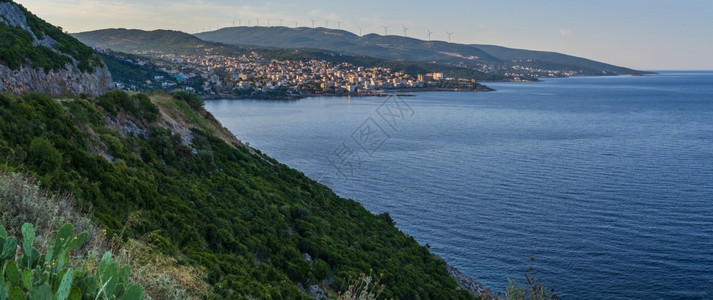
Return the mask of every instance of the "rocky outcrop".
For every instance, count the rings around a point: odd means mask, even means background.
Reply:
[[[476,296],[481,296],[487,289],[481,283],[466,275],[461,272],[453,266],[447,263],[447,269],[449,273],[456,281],[460,287]]]
[[[0,92],[14,93],[19,94],[29,92],[39,92],[44,94],[61,96],[66,95],[76,95],[84,93],[94,96],[97,96],[113,89],[113,85],[111,75],[107,67],[97,68],[91,73],[81,72],[76,66],[68,65],[67,69],[54,70],[47,72],[39,68],[33,68],[24,66],[18,70],[12,70],[5,65],[0,64]]]
[[[16,5],[12,3],[6,2],[0,2],[0,20],[11,26],[17,26],[21,27],[26,30],[31,31],[26,21],[26,17],[20,8]]]
[[[17,93],[38,92],[55,96],[76,95],[86,93],[95,97],[113,89],[112,77],[106,66],[96,68],[91,72],[82,72],[77,66],[77,62],[72,58],[74,62],[65,66],[65,68],[47,72],[41,68],[35,68],[28,65],[23,66],[14,71],[0,60],[0,92]],[[13,27],[20,27],[29,33],[34,39],[33,46],[44,46],[59,52],[55,47],[56,41],[47,35],[39,37],[34,34],[27,22],[27,17],[21,8],[12,2],[0,2],[0,22]]]

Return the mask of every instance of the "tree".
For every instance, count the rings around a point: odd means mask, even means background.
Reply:
[[[27,163],[36,167],[43,173],[50,173],[56,170],[61,164],[62,157],[60,153],[52,144],[49,140],[41,137],[36,137],[31,142],[28,150]]]

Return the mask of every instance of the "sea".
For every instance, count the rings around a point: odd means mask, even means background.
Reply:
[[[284,163],[329,186],[342,197],[353,199],[374,213],[389,212],[399,229],[493,291],[504,291],[510,279],[521,284],[527,271],[564,299],[713,299],[713,72],[661,72],[655,75],[635,77],[583,77],[552,79],[526,83],[486,83],[497,92],[425,92],[386,97],[319,97],[288,101],[222,100],[206,101],[206,108],[241,140]]]

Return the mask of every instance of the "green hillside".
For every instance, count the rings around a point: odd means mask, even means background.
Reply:
[[[152,245],[164,256],[174,258],[179,265],[191,266],[203,271],[217,298],[240,298],[247,297],[281,299],[310,298],[303,287],[318,286],[330,293],[341,290],[348,276],[358,277],[360,273],[373,274],[385,287],[382,296],[403,299],[469,299],[474,297],[459,288],[446,270],[445,263],[391,224],[388,217],[373,215],[355,201],[340,198],[324,186],[251,148],[242,145],[202,107],[202,101],[188,94],[147,96],[113,92],[95,99],[76,99],[60,102],[38,94],[20,96],[0,94],[0,169],[28,174],[38,179],[44,188],[74,194],[78,208],[92,216],[111,238],[140,240]],[[137,214],[143,216],[139,222],[134,218]]]
[[[4,64],[12,70],[16,70],[23,66],[30,66],[36,68],[42,68],[46,71],[62,69],[69,64],[76,64],[79,69],[84,72],[93,72],[96,66],[102,66],[101,59],[95,54],[93,50],[69,35],[63,33],[61,28],[51,25],[28,11],[24,7],[9,0],[0,0],[0,5],[6,5],[7,16],[0,16],[0,64]]]
[[[182,32],[169,30],[161,30],[147,31],[132,29],[105,29],[100,30],[71,34],[76,38],[86,44],[96,48],[109,49],[129,53],[149,53],[159,51],[166,53],[179,53],[196,52],[203,53],[203,48],[209,45],[200,39]]]

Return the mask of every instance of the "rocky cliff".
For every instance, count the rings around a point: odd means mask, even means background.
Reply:
[[[112,89],[113,85],[110,73],[106,67],[101,68],[97,67],[95,71],[91,73],[80,71],[76,66],[68,65],[66,69],[46,72],[42,69],[23,66],[20,70],[12,70],[7,66],[0,64],[0,92],[14,93],[19,94],[30,92],[38,92],[50,95],[76,95],[84,93],[94,96],[100,95]]]
[[[103,94],[113,88],[111,74],[95,53],[89,48],[70,36],[63,33],[61,29],[45,22],[12,1],[0,1],[0,31],[2,38],[0,42],[0,92],[15,93],[38,92],[51,95],[75,95],[84,93],[95,96]]]

